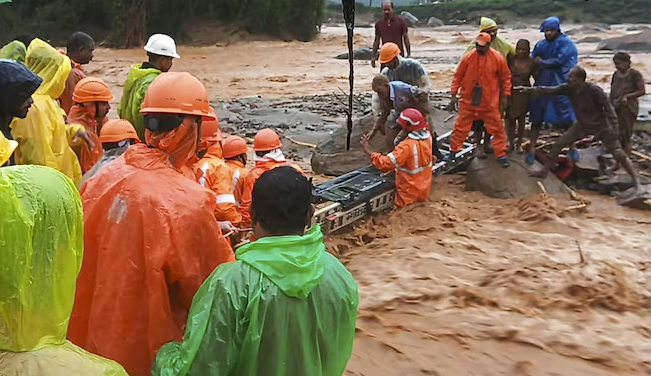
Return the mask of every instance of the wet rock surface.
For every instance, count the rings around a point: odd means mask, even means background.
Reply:
[[[445,25],[445,23],[441,20],[435,17],[430,17],[427,24],[428,27],[440,27]]]
[[[520,21],[516,23],[515,23],[513,27],[514,30],[523,30],[528,28],[530,27],[526,24]]]
[[[529,168],[524,162],[521,155],[517,155],[512,153],[509,157],[510,167],[504,168],[490,155],[485,159],[474,158],[467,169],[466,190],[471,191],[478,191],[491,198],[508,199],[514,198],[518,199],[528,197],[542,193],[540,188],[536,182],[541,181],[549,195],[553,195],[566,193],[563,184],[555,175],[550,173],[545,180],[528,176]],[[537,163],[530,168],[541,168],[541,165]]]
[[[570,35],[585,34],[589,34],[602,33],[611,29],[610,25],[604,24],[588,24],[575,28],[574,28],[564,32],[565,34]]]
[[[354,60],[369,60],[369,61],[373,59],[373,52],[371,47],[363,47],[353,51],[353,56]],[[349,57],[349,53],[346,52],[336,56],[335,59],[342,59],[347,60]]]
[[[620,50],[631,51],[638,51],[651,52],[651,30],[645,30],[640,33],[607,39],[599,43],[596,50],[603,51],[601,50],[616,51]]]
[[[577,41],[576,43],[598,43],[602,41],[603,39],[599,37],[591,36],[587,36],[589,37],[585,37]]]

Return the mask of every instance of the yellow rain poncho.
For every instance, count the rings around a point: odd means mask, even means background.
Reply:
[[[26,55],[26,47],[21,41],[15,40],[10,42],[4,46],[0,50],[0,58],[14,60],[24,64]]]
[[[83,256],[83,212],[80,198],[73,183],[59,172],[42,166],[13,166],[0,168],[0,206],[2,213],[0,222],[0,375],[13,376],[23,375],[38,376],[128,376],[123,368],[115,362],[90,354],[66,340],[69,322],[74,302],[77,276],[80,270]]]
[[[32,164],[48,166],[57,169],[72,179],[76,183],[80,182],[82,175],[80,166],[77,158],[71,147],[75,134],[80,130],[85,129],[80,125],[70,125],[65,123],[62,111],[56,100],[63,92],[66,81],[71,70],[71,64],[68,57],[59,53],[56,49],[40,39],[34,39],[28,48],[25,63],[27,67],[40,77],[43,81],[32,97],[34,102],[25,119],[14,119],[11,125],[11,132],[15,140],[20,144],[16,152],[16,164]]]
[[[498,35],[491,41],[491,47],[499,52],[506,59],[508,55],[515,55],[516,51],[515,46],[500,36]],[[499,26],[494,20],[486,17],[481,17],[480,24],[479,33],[483,32],[491,28]],[[474,40],[469,46],[466,52],[467,52],[475,48]]]

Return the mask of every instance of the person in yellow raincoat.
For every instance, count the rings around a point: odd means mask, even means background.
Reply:
[[[122,119],[127,120],[133,124],[141,140],[145,140],[145,123],[140,111],[146,92],[149,86],[161,73],[167,72],[172,68],[174,58],[180,58],[176,51],[176,45],[174,40],[169,36],[162,34],[154,34],[149,39],[144,48],[147,53],[148,61],[140,64],[133,65],[124,84],[122,98],[117,108],[118,116]]]
[[[493,19],[486,17],[480,17],[480,24],[479,33],[485,32],[491,36],[491,48],[497,51],[507,60],[515,56],[516,52],[515,45],[498,35],[499,26]],[[472,127],[478,147],[477,146],[476,153],[482,159],[486,153],[491,152],[491,146],[490,139],[491,135],[485,132],[484,120],[474,120]],[[468,47],[465,53],[467,53],[474,50],[476,46],[475,42],[473,42]],[[484,139],[483,148],[479,148],[482,138]]]
[[[126,372],[118,363],[87,352],[66,340],[68,325],[74,302],[77,276],[81,267],[83,255],[83,213],[80,198],[73,183],[62,174],[52,169],[40,166],[13,166],[0,169],[0,237],[2,244],[0,248],[0,346],[0,375],[59,376],[127,376]]]
[[[92,142],[88,137],[83,126],[66,124],[60,107],[56,100],[62,93],[71,68],[70,60],[47,43],[39,39],[34,39],[27,48],[26,66],[40,77],[43,81],[32,97],[34,102],[26,117],[22,119],[15,119],[10,126],[13,137],[19,144],[16,154],[16,163],[42,165],[54,168],[62,172],[76,183],[80,182],[82,175],[80,166],[77,157],[71,147],[82,139],[92,148]]]

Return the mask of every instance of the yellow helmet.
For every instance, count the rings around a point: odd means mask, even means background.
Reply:
[[[4,134],[0,133],[0,166],[4,165],[9,159],[17,147],[19,143],[14,140],[10,140],[5,137]]]

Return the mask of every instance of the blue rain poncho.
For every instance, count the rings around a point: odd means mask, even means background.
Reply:
[[[578,64],[578,53],[575,43],[566,35],[562,33],[553,41],[543,39],[537,42],[531,54],[533,58],[540,57],[538,76],[533,86],[555,86],[567,83],[569,71]],[[530,108],[531,112],[530,116],[533,123],[540,123],[544,122],[552,124],[567,123],[573,123],[576,118],[569,100],[565,95],[556,97],[543,97],[532,100]],[[561,31],[560,22],[557,17],[550,17],[543,21],[540,28],[542,33],[548,28]]]
[[[316,224],[304,236],[282,236],[262,238],[239,248],[236,253],[236,262],[220,265],[203,284],[195,296],[187,323],[183,342],[168,343],[159,351],[152,369],[152,376],[248,376],[271,375],[296,376],[342,376],[352,352],[358,303],[358,291],[353,277],[335,257],[326,252],[320,227]]]

